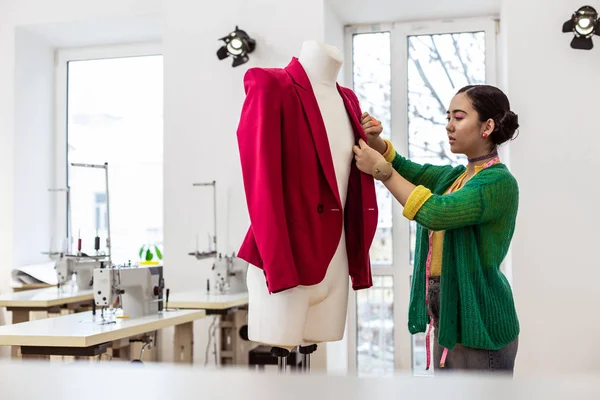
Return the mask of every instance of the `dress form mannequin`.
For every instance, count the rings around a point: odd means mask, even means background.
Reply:
[[[328,267],[325,277],[320,283],[310,286],[298,286],[278,293],[270,294],[265,284],[265,277],[261,269],[249,264],[247,275],[247,283],[249,296],[248,335],[250,340],[290,350],[298,345],[305,346],[317,343],[342,340],[345,328],[349,287],[348,264],[344,229],[342,229],[337,249]],[[343,205],[346,201],[349,175],[353,156],[354,134],[345,106],[336,86],[336,80],[343,62],[341,52],[334,47],[313,41],[306,41],[302,46],[298,60],[307,74],[313,89],[327,133],[335,172],[338,194]]]

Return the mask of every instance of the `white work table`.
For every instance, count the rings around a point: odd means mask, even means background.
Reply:
[[[87,290],[79,290],[75,288],[64,287],[60,289],[56,287],[47,288],[8,293],[0,295],[0,307],[5,307],[13,313],[12,323],[18,323],[28,321],[30,311],[50,311],[51,309],[66,306],[74,307],[84,304],[91,304],[93,301],[93,293],[91,289]]]
[[[167,306],[170,309],[198,309],[205,310],[207,314],[213,316],[213,322],[221,331],[219,335],[222,339],[220,343],[221,347],[219,352],[220,356],[215,362],[219,365],[248,365],[249,357],[249,351],[254,348],[257,344],[241,339],[239,332],[242,327],[247,324],[247,313],[245,309],[248,304],[248,292],[222,294],[214,292],[210,293],[200,290],[192,291],[171,293]]]
[[[0,295],[0,307],[6,307],[12,314],[12,323],[15,324],[30,321],[30,312],[45,312],[47,317],[49,312],[56,312],[60,313],[62,308],[66,308],[70,312],[76,310],[82,306],[92,305],[94,297],[91,289],[85,290],[78,290],[76,287],[64,286],[60,288],[56,287],[52,287],[8,293]],[[19,357],[18,347],[13,347],[11,353],[13,358]]]
[[[75,288],[65,288],[50,287],[46,288],[7,293],[0,295],[0,307],[24,309],[47,309],[59,306],[76,303],[89,302],[93,301],[93,293],[91,289],[87,290],[79,290]]]
[[[94,316],[91,311],[10,325],[0,326],[0,345],[15,346],[21,346],[21,353],[25,356],[38,356],[63,355],[87,357],[102,354],[109,346],[111,342],[151,332],[175,325],[175,361],[191,363],[193,359],[193,321],[204,318],[206,314],[204,310],[190,310],[168,311],[149,316],[137,318],[117,318],[120,314],[113,315],[109,312],[105,312],[103,317],[99,309]]]
[[[178,309],[202,309],[206,310],[208,314],[220,313],[228,310],[246,306],[248,303],[248,292],[229,294],[208,293],[199,291],[188,291],[190,292],[171,293],[167,307]]]

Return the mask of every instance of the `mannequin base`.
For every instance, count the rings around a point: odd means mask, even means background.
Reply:
[[[271,351],[272,356],[277,358],[278,360],[278,371],[282,373],[284,373],[286,369],[287,361],[287,357],[289,356],[290,352],[290,351],[284,348],[278,347],[272,347],[270,353]]]
[[[306,346],[299,346],[299,351],[301,355],[301,369],[307,374],[310,370],[310,364],[311,354],[315,351],[317,350],[317,344],[312,344],[314,345]]]
[[[313,344],[306,346],[298,346],[298,350],[301,355],[301,370],[307,374],[310,370],[310,358],[312,353],[317,350],[317,344]],[[290,354],[290,350],[280,347],[272,347],[270,351],[272,356],[277,358],[278,362],[278,371],[281,373],[285,373],[287,364],[287,358]]]

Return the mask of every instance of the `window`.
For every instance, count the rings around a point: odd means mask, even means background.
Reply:
[[[384,128],[383,136],[392,140],[396,149],[417,163],[452,164],[464,163],[466,158],[450,153],[445,129],[447,108],[452,97],[460,87],[468,84],[495,83],[495,58],[496,20],[466,20],[461,21],[388,24],[347,27],[347,47],[351,54],[348,75],[363,109],[382,121]],[[396,370],[412,370],[415,374],[424,375],[432,373],[425,370],[425,333],[411,336],[406,327],[411,279],[414,257],[416,223],[407,221],[402,215],[402,209],[383,185],[377,182],[377,195],[379,207],[379,225],[371,251],[374,280],[374,286],[370,289],[358,292],[351,303],[355,309],[349,313],[350,337],[350,371],[356,370],[359,375],[390,375]]]
[[[57,148],[66,150],[57,160],[58,180],[70,188],[70,224],[62,211],[73,238],[82,240],[82,252],[94,255],[94,237],[99,236],[101,240],[101,251],[107,253],[107,239],[110,226],[111,255],[113,263],[120,264],[140,261],[138,251],[143,244],[151,244],[162,247],[163,235],[163,179],[162,170],[163,148],[163,59],[153,45],[139,48],[96,49],[77,51],[62,51],[59,55],[60,63],[57,71],[58,93],[58,117]],[[103,166],[106,162],[108,170],[83,167],[79,164]],[[108,175],[108,194],[106,190],[106,175]],[[76,251],[76,240],[71,250]]]
[[[382,121],[383,126],[391,127],[391,79],[390,56],[390,32],[382,32],[381,33],[361,34],[353,36],[353,86],[363,110],[375,116]],[[379,220],[376,234],[370,255],[372,262],[375,266],[392,265],[393,258],[392,251],[392,212],[391,207],[393,198],[380,181],[376,181],[376,189],[379,211]],[[381,135],[389,140],[390,131],[388,130]]]
[[[369,290],[364,290],[357,293],[357,314],[359,323],[357,327],[357,362],[360,376],[375,376],[392,375],[394,371],[394,307],[393,276],[374,276],[373,285]]]
[[[394,370],[393,276],[387,275],[389,267],[393,265],[392,226],[392,196],[382,183],[376,180],[376,192],[378,204],[378,226],[370,252],[370,256],[375,276],[373,288],[359,293],[357,299],[356,317],[357,325],[357,364],[359,375],[372,375],[391,374]],[[391,91],[390,32],[378,32],[353,35],[352,39],[353,57],[353,67],[352,80],[354,89],[363,110],[378,118],[386,128],[391,126]],[[389,140],[390,134],[388,130],[381,134]]]

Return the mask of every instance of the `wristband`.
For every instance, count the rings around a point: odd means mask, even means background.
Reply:
[[[372,176],[376,179],[382,181],[382,182],[390,178],[393,172],[393,168],[391,163],[384,160],[380,160],[374,164],[372,172]]]

